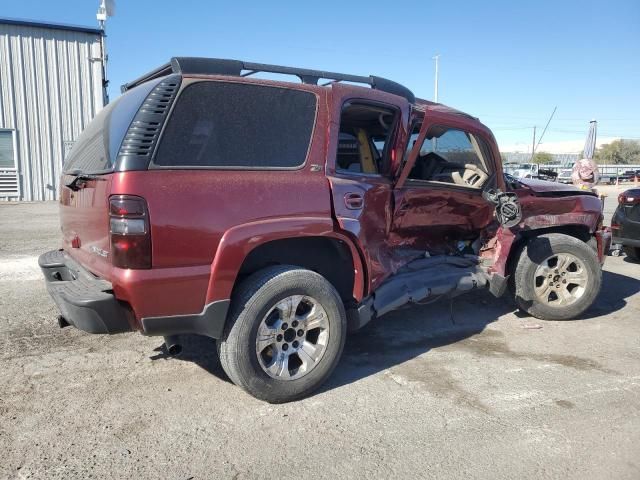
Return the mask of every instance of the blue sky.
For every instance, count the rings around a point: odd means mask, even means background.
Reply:
[[[590,118],[598,118],[600,135],[640,139],[640,1],[490,1],[352,1],[292,2],[185,0],[178,2],[143,0],[116,0],[116,15],[108,21],[109,73],[112,99],[119,94],[119,85],[167,61],[173,55],[222,57],[387,77],[408,85],[417,96],[433,99],[434,54],[440,53],[440,101],[480,117],[494,131],[501,145],[531,141],[533,124],[541,131],[555,105],[558,109],[545,137],[545,142],[584,139]],[[94,26],[98,0],[23,0],[2,3],[1,16]]]

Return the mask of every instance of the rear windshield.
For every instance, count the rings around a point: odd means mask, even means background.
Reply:
[[[113,170],[120,146],[130,124],[142,103],[152,89],[161,79],[157,79],[145,83],[125,93],[103,108],[86,127],[76,140],[64,165],[64,173],[83,173],[92,174],[107,173]]]
[[[258,85],[207,81],[195,83],[185,88],[179,97],[166,127],[153,164],[160,167],[242,168],[257,169],[300,167],[305,161],[316,116],[316,97],[312,92]]]

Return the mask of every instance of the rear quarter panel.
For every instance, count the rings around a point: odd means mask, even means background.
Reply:
[[[113,270],[111,277],[117,297],[132,304],[137,317],[176,315],[202,312],[204,305],[216,300],[229,298],[236,272],[224,274],[224,281],[216,281],[218,271],[214,261],[221,242],[226,233],[245,225],[263,222],[274,225],[281,221],[293,222],[289,233],[291,237],[300,236],[327,230],[327,219],[331,226],[331,209],[329,185],[324,172],[326,146],[324,140],[327,127],[326,105],[320,94],[316,123],[306,163],[299,169],[289,170],[166,169],[122,172],[113,175],[110,193],[138,195],[147,200],[151,225],[153,269],[149,270]],[[281,237],[281,233],[272,233],[262,227],[260,235],[252,235],[252,228],[239,229],[247,234],[246,242],[253,248],[264,242]],[[224,262],[240,266],[247,251],[243,248],[224,253],[235,257]],[[318,222],[323,225],[309,227]]]

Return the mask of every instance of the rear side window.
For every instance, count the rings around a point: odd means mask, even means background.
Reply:
[[[162,79],[157,79],[143,84],[125,93],[113,102],[104,107],[85,128],[73,145],[64,165],[64,173],[74,172],[91,174],[112,172],[121,143],[134,116],[149,93]]]
[[[170,117],[154,160],[154,165],[162,167],[179,167],[248,168],[254,169],[299,167],[305,162],[315,121],[316,111],[316,98],[314,94],[304,91],[258,85],[209,81],[192,84],[181,93]]]

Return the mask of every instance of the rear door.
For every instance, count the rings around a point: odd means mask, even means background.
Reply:
[[[86,127],[76,140],[64,165],[60,186],[60,218],[64,249],[91,271],[101,276],[106,276],[111,266],[110,260],[109,223],[108,205],[112,182],[115,176],[116,162],[122,142],[133,119],[148,94],[162,79],[158,79],[141,85],[129,91],[102,109]]]
[[[348,87],[336,84],[332,86],[333,104],[329,138],[327,172],[332,191],[334,213],[341,228],[355,237],[361,246],[369,272],[369,286],[372,290],[395,269],[394,248],[388,245],[393,213],[393,182],[406,136],[406,126],[408,122],[409,103],[398,96],[359,89],[356,94]]]
[[[481,130],[472,128],[466,121],[457,121],[449,115],[441,115],[436,112],[428,112],[427,117],[420,113],[415,117],[407,149],[408,153],[407,160],[394,190],[394,209],[391,230],[401,239],[404,247],[428,252],[432,254],[447,254],[467,248],[494,219],[494,205],[483,198],[482,190],[495,185],[497,167],[490,142]]]

